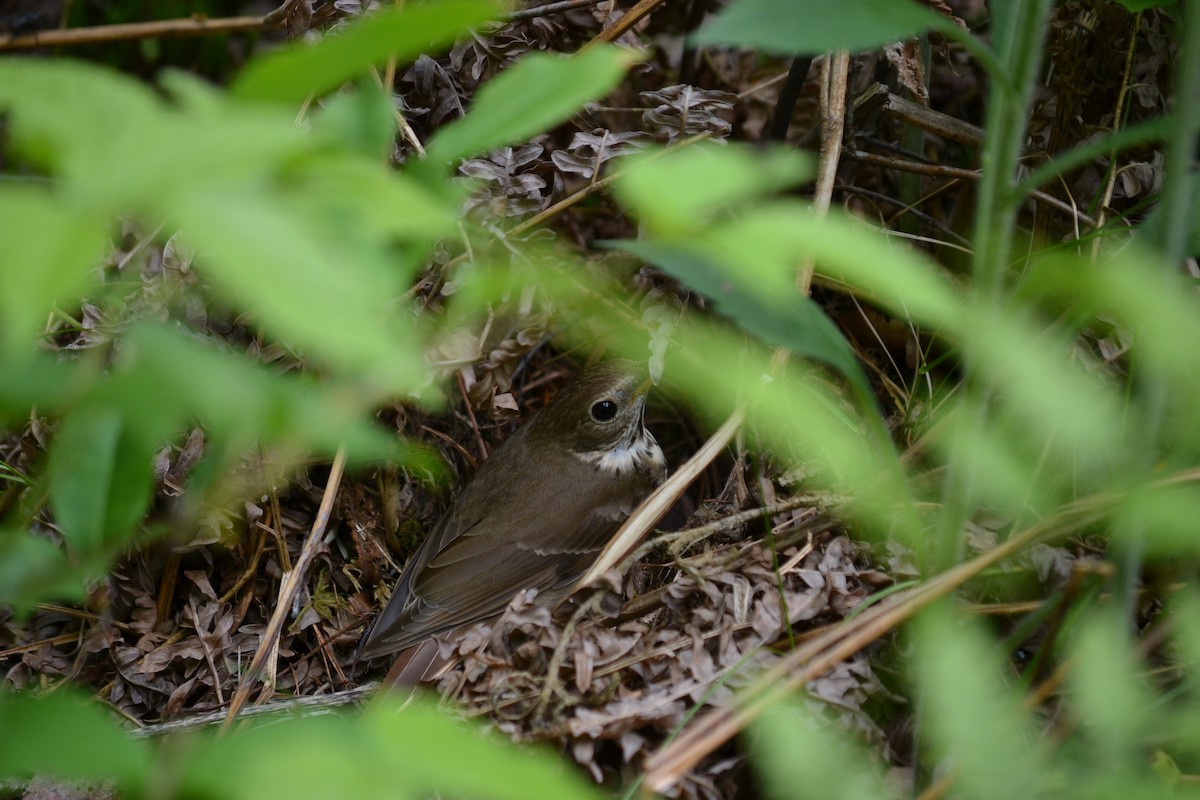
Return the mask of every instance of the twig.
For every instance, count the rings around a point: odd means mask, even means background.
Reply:
[[[981,171],[934,164],[926,164],[887,157],[856,150],[847,153],[848,157],[858,161],[885,168],[917,173],[942,178],[956,178],[976,182],[981,179]],[[1043,204],[1072,216],[1092,228],[1096,228],[1096,221],[1065,202],[1040,191],[1031,191],[1030,196]]]
[[[1137,11],[1132,22],[1121,83],[1113,113],[1113,121],[1114,131],[1119,131],[1122,126],[1126,99],[1133,70],[1133,59],[1137,41],[1137,34],[1142,15],[1142,11]],[[1115,148],[1111,151],[1109,167],[1102,198],[1097,211],[1097,229],[1105,224],[1106,210],[1112,200],[1118,170],[1117,152]],[[1101,237],[1093,238],[1091,258],[1093,262],[1098,261],[1101,243]]]
[[[531,8],[511,12],[505,17],[509,21],[520,21],[599,4],[602,0],[560,0],[560,2],[554,2]]]
[[[300,711],[308,714],[329,713],[334,708],[359,702],[369,697],[378,686],[378,682],[370,682],[351,689],[325,695],[298,697],[244,709],[241,714],[242,719],[272,715],[295,715]],[[130,735],[135,738],[149,738],[207,727],[222,722],[226,717],[226,711],[215,711],[168,722],[131,729]]]
[[[339,449],[334,459],[323,497],[315,520],[293,569],[288,571],[281,587],[276,607],[263,633],[253,659],[244,673],[219,730],[222,734],[227,731],[242,710],[249,696],[253,684],[262,672],[268,657],[274,650],[291,606],[293,598],[297,592],[328,524],[346,460],[345,447]]]
[[[458,387],[462,396],[469,420],[475,436],[477,444],[480,450],[481,460],[486,460],[489,454],[475,415],[470,397],[469,397],[461,371],[458,374]]]
[[[600,43],[611,43],[628,31],[664,1],[662,0],[638,0],[640,1],[611,26],[603,30],[583,48],[586,49]]]
[[[179,37],[213,35],[249,31],[278,26],[278,22],[269,21],[270,15],[209,19],[199,13],[187,18],[67,29],[59,29],[21,34],[0,34],[0,51],[25,50],[46,47],[65,47],[161,37]]]
[[[213,687],[216,694],[218,703],[223,706],[225,702],[221,685],[221,679],[217,669],[210,645],[201,626],[194,600],[189,598],[188,606],[194,627],[213,680]]]

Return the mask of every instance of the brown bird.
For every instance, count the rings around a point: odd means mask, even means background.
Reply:
[[[519,591],[536,587],[539,598],[553,600],[564,596],[627,516],[665,475],[665,458],[655,439],[644,427],[644,404],[649,382],[632,361],[609,361],[587,369],[490,456],[407,564],[386,606],[361,639],[356,658],[371,659],[400,652],[385,684],[416,684],[432,672],[440,658],[434,637],[500,614]]]

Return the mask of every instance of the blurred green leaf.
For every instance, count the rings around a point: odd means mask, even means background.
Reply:
[[[0,375],[5,376],[0,382],[0,422],[27,417],[30,407],[37,407],[42,414],[58,414],[78,401],[79,397],[88,391],[100,371],[100,366],[95,359],[81,358],[68,363],[60,361],[51,353],[27,350],[8,357],[0,356]]]
[[[173,88],[189,87],[181,95],[181,108],[170,107],[135,79],[67,61],[17,61],[23,68],[0,62],[0,107],[10,111],[16,149],[62,177],[73,179],[59,190],[90,213],[124,214],[141,212],[157,225],[165,197],[215,185],[226,186],[274,171],[303,151],[308,138],[287,115],[276,109],[232,108],[220,92],[194,79],[174,75]]]
[[[692,39],[699,45],[737,45],[785,55],[798,54],[814,55],[836,49],[856,51],[870,49],[909,38],[937,24],[937,18],[929,9],[908,0],[735,0],[696,33]]]
[[[543,797],[570,800],[600,797],[579,775],[571,772],[554,756],[481,734],[477,727],[461,723],[425,701],[419,701],[399,710],[389,703],[376,703],[358,719],[328,715],[260,724],[222,740],[208,740],[195,752],[184,771],[184,785],[200,795],[233,798],[288,797],[292,798],[369,797],[420,798],[436,793],[444,796],[504,800]]]
[[[355,152],[381,163],[391,155],[396,133],[395,110],[391,97],[372,81],[360,81],[355,90],[338,93],[324,102],[319,112],[312,117],[312,130],[316,139],[332,141],[341,149]]]
[[[1194,559],[1200,556],[1200,538],[1196,534],[1196,520],[1200,519],[1200,487],[1190,484],[1162,487],[1135,486],[1123,497],[1116,516],[1115,530],[1137,530],[1149,557],[1169,559]]]
[[[190,418],[198,419],[212,434],[244,447],[252,445],[256,437],[300,447],[317,447],[329,456],[342,444],[354,458],[390,458],[402,461],[414,455],[388,434],[370,423],[366,412],[371,406],[371,395],[335,385],[324,386],[313,376],[281,376],[237,353],[221,352],[160,325],[144,323],[128,331],[122,363],[120,404],[135,408],[139,398],[158,396],[171,398],[181,416],[179,424]]]
[[[450,717],[431,703],[410,705],[399,713],[387,703],[380,703],[365,714],[362,721],[387,755],[391,784],[410,776],[429,789],[451,796],[525,800],[530,797],[559,798],[563,800],[597,800],[604,796],[579,772],[569,767],[550,750],[534,746],[519,746],[493,735],[481,735],[479,729]]]
[[[973,621],[953,616],[944,602],[921,613],[913,633],[921,731],[931,744],[937,758],[945,759],[946,767],[954,770],[954,787],[968,797],[1010,800],[1014,797],[1040,796],[1047,788],[1046,756],[1037,733],[1014,693],[1006,687],[1001,667],[1007,655],[998,651]]]
[[[134,741],[121,732],[112,721],[111,716],[95,703],[75,695],[68,689],[37,698],[22,694],[0,693],[0,778],[26,779],[36,774],[44,774],[69,779],[99,779],[114,778],[129,790],[141,786],[151,772],[154,755],[146,743]]]
[[[1139,12],[1154,8],[1165,8],[1177,5],[1177,0],[1115,0],[1131,12]]]
[[[231,87],[233,98],[241,100],[270,100],[290,103],[299,102],[311,95],[320,95],[361,74],[370,66],[392,57],[404,61],[452,43],[457,36],[498,16],[496,4],[477,0],[441,0],[437,3],[413,4],[401,9],[384,8],[363,16],[340,31],[329,34],[316,44],[300,43],[253,60],[239,75]]]
[[[191,246],[205,254],[204,266],[221,292],[237,307],[245,308],[286,342],[341,369],[369,371],[376,391],[405,392],[422,383],[423,369],[408,318],[396,314],[390,302],[402,292],[399,276],[391,273],[381,253],[354,246],[354,240],[337,240],[332,226],[317,223],[307,228],[301,225],[302,217],[288,213],[273,193],[248,189],[236,194],[227,190],[208,194],[197,192],[176,199],[174,209],[178,219],[188,222],[181,234]]]
[[[84,599],[83,582],[106,565],[102,558],[68,559],[61,547],[27,530],[0,528],[0,605],[10,605],[25,611],[32,603],[45,600],[76,601]]]
[[[81,208],[71,208],[71,201],[41,187],[8,185],[0,187],[0,251],[0,348],[10,354],[26,350],[45,325],[48,314],[55,303],[75,299],[85,286],[88,272],[99,260],[107,243],[107,219]]]
[[[466,116],[438,130],[427,146],[427,161],[435,167],[455,164],[458,160],[483,154],[495,148],[525,140],[562,122],[588,101],[597,99],[607,94],[636,59],[627,50],[597,45],[569,57],[532,52],[480,87]]]
[[[301,173],[289,176],[289,184],[277,201],[314,227],[329,229],[324,235],[345,240],[374,242],[380,244],[402,238],[430,244],[455,230],[457,215],[455,202],[463,193],[448,192],[435,195],[426,186],[402,173],[392,173],[360,157],[340,154],[329,154],[307,160]],[[389,264],[385,272],[407,279],[415,269],[415,264],[398,261]]]
[[[73,410],[60,424],[50,455],[50,499],[56,520],[73,547],[85,554],[104,552],[120,544],[145,513],[153,493],[153,450],[125,416],[126,409],[92,403]]]
[[[718,311],[766,343],[787,347],[793,354],[818,360],[837,370],[855,386],[860,398],[870,402],[871,394],[868,381],[850,347],[837,328],[818,305],[796,288],[790,274],[774,269],[775,265],[750,258],[733,265],[718,262],[700,246],[684,242],[669,244],[653,240],[610,243],[657,266],[713,300]]]
[[[160,103],[151,90],[133,79],[81,62],[20,58],[0,59],[0,110],[12,113],[6,124],[15,148],[38,164],[64,174],[85,174],[96,168],[96,161],[107,158],[115,150],[134,153],[145,136],[145,125],[156,117]],[[129,162],[120,166],[128,172]]]
[[[877,758],[842,729],[815,710],[818,702],[796,698],[769,708],[751,727],[749,753],[762,781],[766,796],[775,800],[789,800],[798,796],[853,800],[868,798],[880,799],[901,796],[884,782],[882,766]]]
[[[717,210],[745,203],[757,197],[791,187],[808,180],[812,174],[811,161],[797,152],[780,148],[756,150],[743,146],[702,142],[672,151],[657,150],[624,159],[622,178],[614,186],[614,191],[658,236],[702,230]]]
[[[1091,746],[1096,748],[1095,762],[1114,770],[1129,770],[1142,764],[1144,755],[1140,746],[1141,738],[1155,722],[1150,713],[1154,706],[1153,696],[1139,675],[1140,668],[1134,656],[1134,644],[1128,632],[1128,625],[1115,610],[1094,615],[1085,621],[1073,645],[1071,681],[1076,690],[1072,700],[1073,714],[1086,731]]]

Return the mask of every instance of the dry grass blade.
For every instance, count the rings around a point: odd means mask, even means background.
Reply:
[[[330,468],[330,473],[318,512],[293,569],[288,572],[280,588],[278,601],[250,665],[243,675],[220,728],[222,733],[228,730],[245,704],[253,685],[276,646],[294,596],[299,588],[328,524],[346,460],[345,449],[340,447]]]
[[[704,446],[652,493],[629,517],[602,552],[592,567],[576,584],[575,590],[594,583],[600,576],[620,563],[635,549],[643,537],[683,493],[695,478],[699,476],[735,436],[745,417],[744,407],[739,407],[709,439]]]

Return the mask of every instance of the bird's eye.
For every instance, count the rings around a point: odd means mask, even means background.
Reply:
[[[593,405],[591,409],[591,416],[597,421],[603,422],[612,420],[617,415],[617,404],[610,400],[601,400]]]

